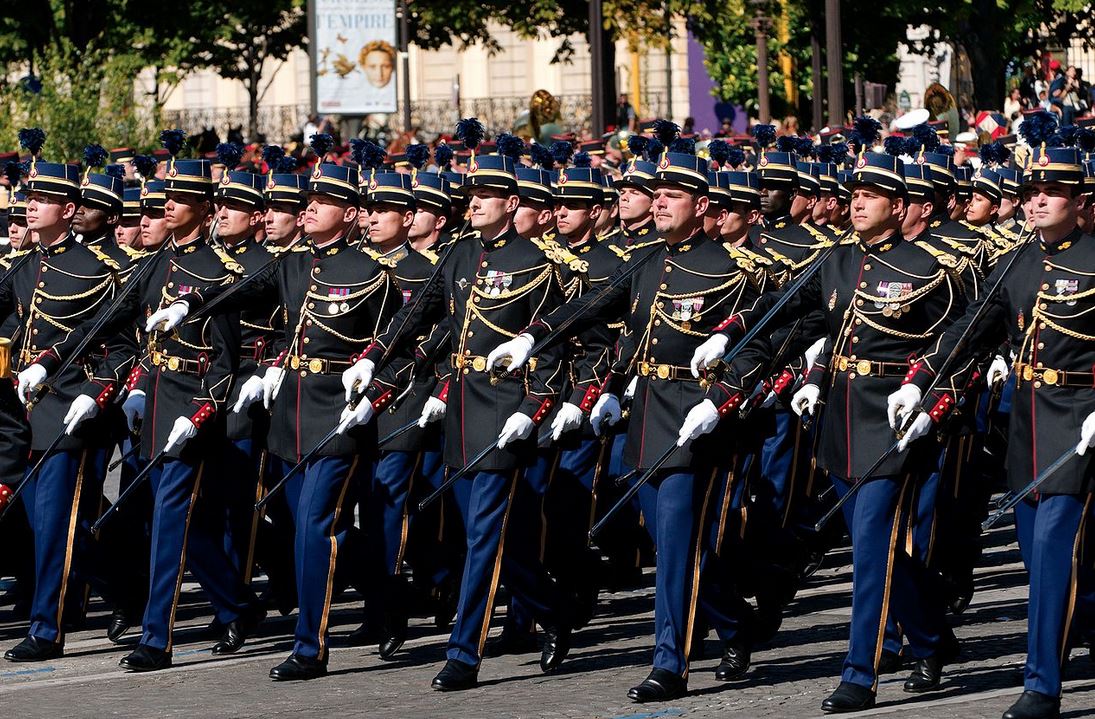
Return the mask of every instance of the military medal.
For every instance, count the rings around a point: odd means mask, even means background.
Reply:
[[[836,290],[833,290],[828,303],[828,310],[833,311],[837,303],[838,295]]]
[[[348,297],[350,293],[350,288],[344,288],[332,287],[328,289],[328,299],[330,302],[328,309],[329,314],[333,315],[338,313],[340,309],[344,312],[349,309],[348,303],[344,301],[340,302],[338,300]]]
[[[1017,318],[1017,326],[1020,331],[1024,331],[1025,323],[1024,313],[1020,308]]]

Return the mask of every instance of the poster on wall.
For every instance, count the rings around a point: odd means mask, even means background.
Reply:
[[[397,58],[395,0],[312,0],[312,52],[316,111],[322,114],[358,115],[395,112],[397,103],[395,73]]]

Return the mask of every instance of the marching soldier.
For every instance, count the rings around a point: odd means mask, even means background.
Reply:
[[[115,242],[134,260],[141,256],[140,226],[140,206],[141,190],[139,186],[124,188],[122,209],[120,219],[115,229]]]
[[[307,680],[326,675],[329,655],[329,621],[337,561],[353,522],[352,508],[359,486],[369,483],[377,438],[372,416],[392,401],[391,391],[372,392],[355,407],[344,405],[340,375],[352,364],[356,354],[386,326],[400,299],[387,265],[350,245],[350,237],[356,227],[359,201],[358,169],[320,162],[309,180],[305,230],[310,240],[308,251],[286,253],[281,261],[258,274],[233,298],[236,305],[252,307],[281,307],[283,329],[273,350],[271,362],[260,379],[252,377],[241,392],[253,398],[261,389],[264,404],[273,407],[269,445],[270,452],[293,463],[309,455],[295,501],[289,500],[295,519],[295,559],[299,611],[292,654],[269,673],[277,681]],[[229,290],[225,287],[194,288],[172,306],[149,318],[149,325],[177,325],[189,314]],[[309,419],[331,417],[340,412],[334,439],[318,447],[331,425]],[[317,156],[325,157],[331,137],[319,134],[311,139]]]
[[[904,241],[900,232],[907,190],[900,160],[893,156],[860,152],[852,178],[852,219],[859,238],[839,245],[808,283],[773,318],[776,326],[825,306],[828,347],[809,373],[806,386],[795,395],[794,403],[811,414],[827,386],[827,413],[821,428],[817,464],[829,472],[840,495],[874,463],[889,443],[873,434],[854,434],[851,420],[872,410],[880,414],[883,400],[909,369],[909,357],[921,351],[955,307],[956,286],[949,269],[930,248]],[[857,711],[874,705],[881,635],[890,609],[909,638],[917,666],[904,685],[907,692],[921,692],[937,688],[953,637],[943,621],[942,601],[932,595],[922,566],[896,547],[906,525],[913,483],[910,475],[919,469],[917,447],[888,459],[844,507],[853,542],[853,584],[851,637],[840,686],[822,705],[823,712]],[[691,366],[697,371],[715,361],[775,302],[778,294],[764,294],[755,308],[728,318],[714,335],[696,350]],[[689,412],[703,415],[702,405]]]
[[[561,350],[544,351],[531,369],[501,380],[487,370],[485,353],[561,300],[553,266],[535,245],[517,235],[512,221],[520,201],[513,160],[508,155],[474,155],[462,189],[468,193],[471,225],[479,237],[459,240],[437,280],[421,290],[420,299],[397,312],[390,329],[365,350],[359,363],[343,378],[349,387],[369,382],[378,364],[447,315],[452,347],[452,379],[441,389],[450,404],[446,416],[445,461],[450,467],[461,468],[480,452],[487,452],[471,476],[471,497],[466,518],[467,554],[456,621],[449,641],[446,665],[433,681],[433,688],[444,691],[469,689],[477,685],[477,677],[499,578],[531,608],[546,634],[540,665],[545,673],[556,670],[570,649],[570,615],[562,597],[539,563],[525,518],[511,514],[511,507],[529,505],[514,502],[514,493],[528,491],[520,474],[534,451],[536,427],[549,413],[561,388]],[[465,120],[457,127],[465,144],[477,146],[483,131],[477,120]]]
[[[1003,281],[999,292],[976,300],[940,337],[901,389],[890,396],[891,413],[910,415],[946,358],[956,351],[960,368],[982,349],[1007,341],[1016,355],[1016,389],[1012,397],[1007,464],[1009,489],[1017,494],[1059,456],[1073,449],[1077,455],[1014,508],[1021,553],[1030,576],[1028,646],[1023,695],[1002,715],[1007,719],[1041,719],[1059,716],[1062,662],[1067,659],[1078,569],[1075,553],[1082,546],[1090,512],[1092,485],[1091,463],[1087,453],[1095,436],[1095,394],[1091,389],[1091,368],[1095,361],[1095,331],[1090,325],[1095,240],[1078,230],[1083,173],[1079,152],[1075,148],[1052,147],[1035,140],[1029,168],[1024,174],[1024,201],[1038,237],[1028,250],[1018,246],[1014,269],[1004,276],[1008,257],[1001,262],[987,284]],[[928,431],[944,414],[918,415],[911,430]],[[969,342],[957,341],[969,329]],[[973,325],[975,312],[984,315]]]
[[[0,314],[17,317],[20,323],[13,365],[20,371],[18,397],[27,405],[31,430],[31,461],[41,465],[37,475],[24,478],[23,500],[34,534],[35,586],[28,637],[4,654],[7,660],[20,662],[49,660],[63,655],[66,623],[82,621],[84,597],[81,587],[92,576],[90,564],[93,539],[88,528],[100,505],[105,454],[110,434],[100,415],[122,385],[132,359],[135,344],[132,335],[122,334],[85,351],[58,376],[45,394],[38,392],[51,361],[56,359],[50,348],[113,299],[118,266],[96,249],[79,245],[68,228],[79,204],[80,171],[77,165],[42,162],[37,157],[46,136],[39,130],[21,130],[20,140],[33,156],[25,185],[27,228],[37,234],[38,246],[34,253],[8,271],[0,288]]]

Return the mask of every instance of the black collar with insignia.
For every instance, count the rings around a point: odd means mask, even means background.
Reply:
[[[332,241],[322,247],[318,247],[313,242],[312,247],[312,251],[315,256],[323,258],[332,256],[340,252],[348,246],[346,238],[344,235]]]
[[[173,237],[171,240],[171,245],[176,255],[189,254],[193,253],[206,244],[206,239],[204,235],[199,233],[194,239],[184,245],[178,245]]]
[[[1078,225],[1070,233],[1055,243],[1048,245],[1040,239],[1039,244],[1043,252],[1048,255],[1055,255],[1068,249],[1073,246],[1080,237],[1082,233]]]
[[[76,244],[75,234],[69,232],[62,238],[47,247],[43,245],[39,245],[44,255],[48,257],[60,254],[66,251]]]

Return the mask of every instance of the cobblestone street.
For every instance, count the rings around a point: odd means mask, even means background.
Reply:
[[[445,636],[424,618],[413,621],[410,638],[394,662],[379,661],[374,650],[336,646],[360,622],[360,600],[352,590],[342,596],[333,615],[333,648],[328,678],[301,684],[274,684],[265,675],[290,649],[294,617],[269,619],[238,656],[215,660],[207,651],[213,642],[200,634],[209,620],[208,607],[195,584],[185,585],[176,634],[175,668],[151,675],[125,674],[116,664],[137,638],[131,632],[122,648],[113,646],[103,637],[107,615],[98,603],[86,629],[69,637],[65,658],[42,665],[0,665],[0,697],[21,716],[153,716],[160,718],[190,716],[268,717],[292,716],[471,717],[707,717],[732,715],[747,717],[818,717],[821,700],[836,686],[845,647],[850,594],[847,550],[834,553],[797,596],[776,640],[754,652],[752,669],[744,681],[721,685],[712,678],[719,648],[713,636],[706,641],[706,657],[693,663],[688,697],[665,705],[631,705],[625,691],[647,674],[651,653],[653,575],[648,573],[643,589],[605,595],[594,623],[575,635],[575,647],[559,675],[541,675],[536,654],[484,661],[478,690],[445,695],[429,690],[429,682],[442,664]],[[883,677],[876,708],[859,716],[895,715],[904,718],[998,718],[1019,692],[1025,641],[1026,586],[1011,527],[995,530],[977,577],[977,592],[967,613],[952,621],[963,646],[960,662],[947,668],[941,691],[911,698],[900,689],[906,673]],[[1075,649],[1067,673],[1062,716],[1079,717],[1095,714],[1095,667],[1084,649]],[[0,636],[5,646],[18,642],[26,627],[10,621],[10,607],[0,608]]]

